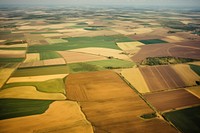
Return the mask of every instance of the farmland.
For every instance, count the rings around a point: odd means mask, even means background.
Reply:
[[[66,85],[67,97],[72,100],[75,100],[79,101],[83,111],[86,115],[88,119],[94,126],[96,132],[102,131],[111,132],[130,132],[135,131],[141,132],[143,126],[149,126],[149,128],[146,128],[145,131],[149,132],[157,130],[158,132],[162,130],[158,127],[161,126],[165,129],[166,132],[177,132],[173,128],[163,121],[157,118],[151,119],[148,122],[137,117],[146,114],[151,113],[154,111],[147,106],[129,86],[124,83],[116,73],[109,71],[102,71],[98,72],[91,72],[86,75],[83,73],[73,74],[69,75],[66,79]],[[135,125],[133,126],[130,129],[130,125]],[[116,129],[116,127],[120,127],[120,129]],[[105,90],[101,88],[106,87]],[[130,121],[134,119],[134,122]],[[103,115],[105,117],[100,117]]]
[[[200,104],[200,99],[197,97],[191,94],[185,90],[183,89],[179,90],[177,90],[164,92],[160,92],[151,94],[147,94],[143,96],[158,110],[161,111],[173,110],[177,108],[185,107],[189,106],[196,105]]]
[[[80,6],[74,7],[70,4],[72,1],[66,5],[55,6],[63,2],[57,0],[55,5],[51,5],[45,6],[45,0],[30,3],[44,2],[32,7],[28,5],[19,6],[22,2],[15,6],[8,6],[2,5],[0,0],[0,35],[0,133],[7,133],[88,133],[182,133],[199,132],[200,78],[200,38],[199,34],[200,22],[199,18],[200,11],[195,9],[190,10],[186,8],[168,9],[168,5],[164,5],[165,9],[155,5],[156,9],[146,6],[149,8],[134,7],[138,2],[128,6],[122,6],[132,1],[123,1],[124,4],[116,6],[117,2],[113,2],[112,6],[92,6],[93,1],[85,8],[81,8],[84,4],[80,1]],[[110,2],[106,0],[105,4]]]
[[[185,83],[177,73],[169,66],[155,66],[151,67],[141,67],[139,68],[151,92],[152,91],[158,91],[166,89],[172,89],[181,87],[185,87],[186,85]]]
[[[185,133],[195,132],[199,132],[200,131],[199,124],[199,118],[200,106],[196,106],[198,107],[189,108],[176,111],[164,113],[164,117],[169,121],[173,123],[179,130]]]

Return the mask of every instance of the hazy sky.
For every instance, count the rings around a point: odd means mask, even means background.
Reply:
[[[18,4],[22,5],[26,4],[33,5],[46,5],[44,4],[53,5],[90,5],[121,5],[136,6],[140,5],[151,6],[176,6],[193,7],[200,7],[200,0],[0,0],[0,5],[5,4]]]

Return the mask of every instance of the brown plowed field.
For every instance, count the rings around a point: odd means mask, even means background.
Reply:
[[[184,87],[186,86],[184,82],[178,74],[169,66],[153,66],[151,67],[141,67],[139,68],[149,88],[151,92],[156,91],[158,91],[168,89],[172,89],[177,88]]]
[[[141,48],[141,50],[131,58],[132,60],[136,62],[140,62],[146,58],[149,57],[155,57],[170,56],[186,58],[199,59],[200,59],[200,45],[196,45],[198,44],[195,42],[189,42],[185,43],[169,44],[160,44],[148,45],[140,46]]]
[[[66,82],[67,97],[72,100],[76,100],[80,103],[82,110],[85,114],[87,118],[92,124],[96,133],[103,132],[111,132],[120,133],[133,132],[137,131],[139,133],[148,132],[161,133],[159,132],[173,133],[177,131],[169,125],[164,121],[160,119],[156,118],[144,120],[139,117],[144,114],[152,113],[153,111],[119,76],[115,73],[111,71],[99,71],[97,72],[81,73],[75,74],[71,74],[67,77]]]
[[[179,90],[177,90],[165,92],[161,92],[157,93],[149,94],[144,95],[144,96],[150,104],[152,104],[157,110],[162,111],[170,110],[172,109],[179,108],[187,106],[191,106],[193,105],[200,104],[200,99],[193,95],[187,91],[183,89]]]
[[[96,55],[85,53],[69,51],[58,51],[59,55],[60,53],[66,61],[68,63],[73,63],[82,62],[91,61],[104,60],[108,58],[105,57]]]

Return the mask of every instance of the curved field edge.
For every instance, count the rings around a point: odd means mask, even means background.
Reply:
[[[32,115],[32,116],[9,119],[8,119],[0,121],[0,125],[2,133],[11,132],[25,132],[30,133],[35,132],[39,133],[50,132],[67,132],[80,133],[80,131],[86,133],[93,133],[93,128],[91,124],[86,118],[77,102],[67,101],[55,101],[49,106],[48,110],[45,111],[45,113],[37,115]]]
[[[17,69],[12,76],[14,77],[18,77],[31,76],[47,75],[58,74],[68,74],[68,69],[67,65],[62,65],[58,66],[51,66],[45,67],[29,68]]]
[[[8,98],[25,99],[29,99],[46,100],[65,100],[66,98],[67,97],[63,94],[59,93],[48,93],[36,91],[38,90],[33,86],[20,86],[18,87],[13,87],[5,89],[0,91],[0,97],[1,99]]]
[[[75,49],[79,48],[94,47],[94,46],[97,47],[107,48],[116,49],[120,49],[116,44],[116,42],[128,42],[133,41],[132,39],[127,37],[123,35],[116,35],[112,36],[105,36],[87,37],[77,37],[67,38],[63,38],[65,41],[65,39],[69,41],[65,43],[59,43],[48,45],[39,45],[31,46],[28,48],[28,52],[31,53],[35,52],[52,51],[59,51]]]
[[[132,67],[136,64],[133,62],[117,59],[110,59],[108,60],[94,61],[86,62],[74,63],[68,64],[69,68],[69,71],[73,73],[74,72],[80,72],[97,71],[109,69],[113,69],[130,68]]]
[[[61,93],[65,94],[65,87],[64,80],[62,79],[51,79],[46,81],[40,82],[23,82],[9,83],[4,85],[2,89],[5,89],[13,87],[26,86],[34,86],[36,87],[38,91],[50,93]]]
[[[54,101],[52,100],[35,100],[17,99],[0,99],[0,120],[5,119],[18,117],[30,115],[41,114],[45,112],[49,107],[49,105]]]

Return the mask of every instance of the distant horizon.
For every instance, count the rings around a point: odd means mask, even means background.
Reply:
[[[54,1],[44,0],[37,0],[33,1],[27,0],[1,0],[0,3],[0,7],[12,6],[15,7],[23,7],[27,6],[28,7],[39,6],[56,7],[60,6],[67,7],[125,7],[144,8],[176,8],[181,9],[179,8],[185,9],[183,8],[193,9],[193,8],[197,9],[199,8],[200,10],[200,0],[189,0],[191,1],[183,0],[166,0],[168,1],[160,0],[97,0],[72,0],[58,0]]]

